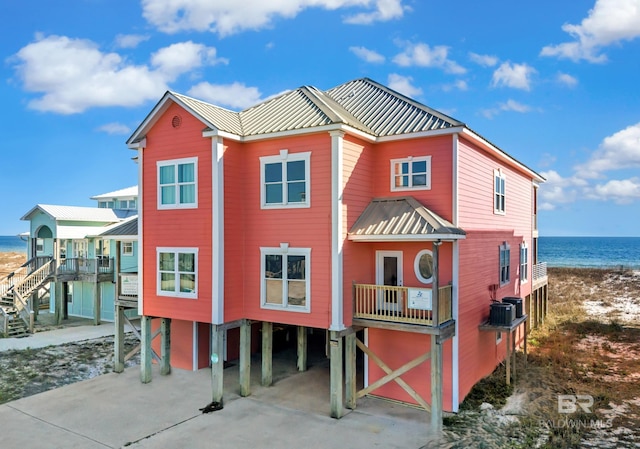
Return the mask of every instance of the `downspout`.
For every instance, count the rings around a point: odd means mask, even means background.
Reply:
[[[457,413],[459,410],[459,326],[458,318],[459,314],[459,241],[455,239],[452,243],[452,318],[455,324],[455,333],[452,339],[452,411]],[[457,132],[452,139],[452,222],[454,226],[459,227],[459,211],[458,184],[459,150],[458,152],[459,138]]]

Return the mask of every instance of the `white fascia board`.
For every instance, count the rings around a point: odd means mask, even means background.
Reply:
[[[458,412],[459,408],[459,332],[460,332],[458,319],[459,315],[459,246],[457,242],[453,242],[452,255],[452,318],[455,324],[455,333],[452,339],[452,404],[453,412]]]
[[[222,137],[215,137],[211,139],[212,163],[211,169],[212,177],[212,259],[212,271],[211,275],[212,291],[212,323],[217,325],[224,323],[224,186],[223,155],[224,149]]]
[[[206,138],[213,138],[220,137],[226,139],[237,141],[243,141],[242,136],[227,132],[216,129],[211,129],[203,131],[202,136]]]
[[[479,135],[467,128],[463,128],[461,132],[462,134],[479,144],[486,149],[497,158],[515,167],[531,176],[534,181],[545,182],[546,179],[509,155]]]
[[[138,309],[138,315],[143,316],[144,306],[144,295],[142,295],[143,289],[144,268],[143,261],[144,261],[143,254],[144,250],[142,230],[143,228],[143,214],[142,201],[139,201],[138,206],[138,247],[137,251],[138,267],[138,271],[140,274],[138,277],[138,290],[139,294]],[[143,146],[138,149],[138,158],[139,162],[138,167],[138,178],[139,198],[143,198]],[[142,141],[146,142],[146,138]]]
[[[136,142],[128,144],[127,145],[129,149],[136,150],[142,149],[146,147],[146,136],[145,138],[141,140],[138,142]]]
[[[243,142],[247,142],[285,137],[308,134],[313,134],[323,132],[342,131],[347,134],[354,135],[366,140],[374,142],[376,140],[375,136],[369,134],[344,124],[332,124],[315,127],[298,129],[256,135],[246,136],[241,139]]]
[[[330,132],[331,138],[331,219],[332,224],[331,241],[331,321],[329,329],[333,331],[339,331],[345,329],[343,311],[344,307],[343,288],[343,248],[344,244],[343,229],[343,195],[344,191],[343,174],[343,159],[344,155],[343,148],[344,131],[338,130]]]
[[[435,234],[431,234],[427,236],[423,235],[349,235],[348,239],[355,242],[413,242],[420,241],[424,242],[431,241],[454,241],[466,239],[465,235]]]
[[[465,128],[461,126],[446,128],[434,130],[417,132],[413,133],[408,133],[389,136],[385,136],[377,138],[376,142],[380,143],[387,142],[391,142],[401,140],[415,139],[419,138],[439,136],[445,135],[449,135],[459,133]]]

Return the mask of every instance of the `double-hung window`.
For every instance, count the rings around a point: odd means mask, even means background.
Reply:
[[[198,248],[157,248],[157,294],[163,296],[181,297],[190,298],[197,298],[197,270]]]
[[[510,281],[510,247],[508,243],[505,242],[499,246],[499,254],[500,286],[507,285]]]
[[[261,205],[262,209],[275,208],[310,207],[310,152],[296,153],[290,153],[286,150],[281,150],[279,155],[260,157],[261,169]]]
[[[422,157],[410,157],[402,159],[395,159],[391,160],[391,191],[418,190],[427,190],[431,188],[431,156],[426,156]]]
[[[261,307],[269,309],[284,309],[292,311],[310,312],[310,248],[289,248],[287,244],[283,244],[278,248],[261,248]]]
[[[494,214],[505,214],[506,210],[505,203],[506,197],[506,193],[505,189],[506,185],[506,177],[501,170],[494,170]]]
[[[526,242],[522,242],[520,246],[520,279],[521,283],[527,282],[528,278],[528,248]]]
[[[121,242],[121,254],[124,256],[132,256],[133,254],[133,242]]]
[[[186,158],[175,160],[161,161],[157,163],[158,173],[158,209],[186,208],[197,208],[197,158]]]

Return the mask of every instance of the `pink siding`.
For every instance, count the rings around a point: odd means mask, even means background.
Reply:
[[[211,322],[211,312],[211,266],[211,140],[202,136],[202,123],[176,105],[171,105],[146,136],[147,146],[143,151],[143,195],[142,202],[144,245],[143,251],[144,269],[143,311],[145,315],[161,317],[170,317],[182,320]],[[191,299],[157,296],[157,268],[156,251],[157,247],[195,247],[199,248],[198,261],[198,299]],[[156,162],[189,157],[198,157],[198,209],[157,210],[157,169]],[[173,129],[171,122],[175,115],[182,117],[182,126]]]
[[[245,188],[243,203],[246,211],[245,220],[244,251],[244,309],[246,318],[259,320],[321,328],[328,328],[330,321],[331,289],[331,178],[331,139],[328,133],[316,134],[244,144],[242,149],[244,169],[242,179],[251,185]],[[288,243],[290,248],[311,248],[310,278],[311,286],[311,313],[301,313],[290,311],[267,310],[260,307],[260,286],[261,282],[260,263],[260,247],[279,247],[281,243]],[[276,155],[283,149],[288,149],[290,154],[311,151],[310,167],[311,173],[311,208],[261,210],[260,205],[260,157]]]

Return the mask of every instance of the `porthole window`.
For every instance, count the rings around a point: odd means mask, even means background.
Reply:
[[[417,255],[415,259],[414,266],[415,273],[418,280],[423,283],[427,284],[431,284],[433,280],[433,255],[432,251],[428,250],[421,250]]]

